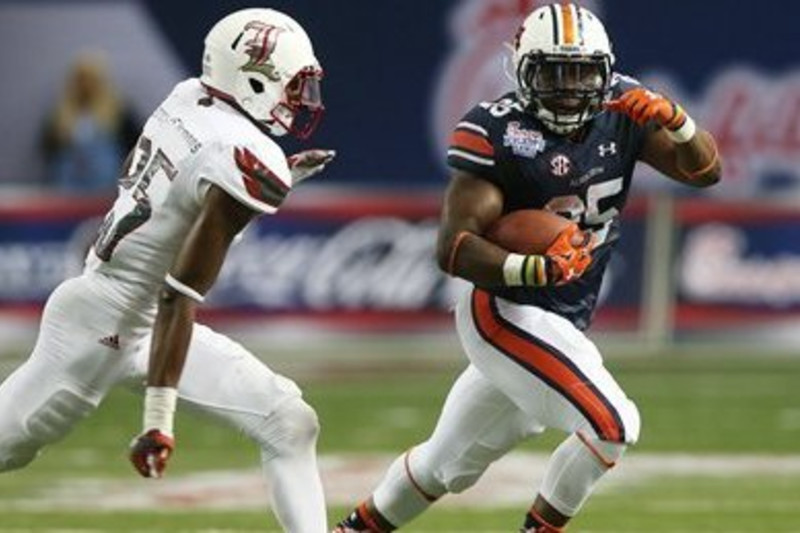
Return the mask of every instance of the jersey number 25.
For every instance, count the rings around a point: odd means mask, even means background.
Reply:
[[[109,261],[116,247],[122,239],[147,221],[151,216],[152,208],[148,190],[157,174],[162,171],[170,182],[177,173],[176,168],[160,148],[154,150],[150,139],[142,135],[128,161],[123,175],[119,181],[119,196],[111,210],[107,214],[99,230],[94,246],[95,253],[102,261]]]
[[[597,244],[601,244],[605,239],[609,227],[614,218],[620,213],[616,207],[611,207],[601,212],[599,204],[601,200],[610,198],[621,192],[623,188],[623,178],[619,177],[608,181],[591,184],[587,189],[585,202],[579,195],[568,195],[555,197],[546,204],[545,209],[555,212],[593,230],[597,240]]]

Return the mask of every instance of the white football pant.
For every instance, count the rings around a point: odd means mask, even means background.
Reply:
[[[604,366],[597,347],[567,319],[536,307],[514,304],[475,288],[461,298],[456,309],[457,333],[471,363],[451,388],[436,426],[430,438],[394,462],[373,495],[376,507],[382,515],[396,526],[406,523],[443,494],[461,492],[474,484],[490,464],[505,454],[524,439],[542,432],[548,427],[560,429],[571,435],[554,455],[540,493],[563,513],[571,517],[587,497],[594,483],[621,455],[626,445],[635,443],[639,434],[639,412]]]
[[[106,281],[98,274],[87,274],[64,282],[49,297],[42,317],[38,339],[30,358],[0,385],[0,471],[20,468],[34,459],[42,447],[63,437],[83,418],[91,413],[114,385],[123,383],[142,392],[148,365],[152,316],[129,309],[119,309],[97,290]],[[315,452],[318,424],[315,411],[302,400],[300,391],[294,382],[273,372],[241,345],[207,327],[195,324],[185,366],[178,388],[179,397],[182,402],[222,421],[253,439],[261,448],[263,467],[271,482],[274,508],[286,531],[323,532],[327,530],[323,495],[317,469]],[[140,420],[132,419],[126,422],[133,433],[140,430]]]

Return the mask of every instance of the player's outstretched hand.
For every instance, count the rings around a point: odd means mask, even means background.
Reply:
[[[556,285],[561,285],[572,281],[580,277],[592,263],[591,253],[594,242],[594,238],[591,232],[582,232],[577,225],[572,224],[560,232],[558,236],[548,249],[545,254],[549,261],[550,269],[549,278]]]
[[[293,185],[294,185],[322,171],[334,158],[336,154],[335,150],[317,149],[311,149],[296,153],[288,157],[287,160],[291,173]]]
[[[664,96],[641,87],[637,87],[622,94],[619,98],[606,102],[605,109],[626,114],[639,125],[643,125],[649,120],[653,120],[661,126],[671,130],[675,130],[681,127],[686,120],[686,114],[681,107]]]
[[[158,478],[162,477],[164,471],[168,460],[174,449],[175,443],[174,438],[156,429],[152,429],[136,437],[131,444],[129,456],[131,462],[135,468],[143,477],[152,478]]]

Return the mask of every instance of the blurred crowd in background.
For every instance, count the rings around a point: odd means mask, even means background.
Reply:
[[[327,76],[322,88],[328,113],[313,143],[335,146],[342,156],[325,181],[330,186],[440,188],[445,175],[444,150],[450,130],[462,113],[477,101],[492,98],[510,88],[506,44],[526,14],[543,0],[443,0],[426,4],[389,0],[364,8],[364,2],[335,3],[318,0],[274,0],[270,5],[291,13],[309,29]],[[7,138],[1,149],[0,183],[18,186],[91,189],[112,159],[120,159],[131,143],[131,135],[179,79],[199,73],[203,35],[220,15],[247,3],[200,1],[192,3],[123,0],[103,2],[0,1],[1,41],[0,64],[5,72],[0,117]],[[785,1],[780,16],[719,0],[697,3],[682,17],[683,7],[667,1],[654,2],[585,0],[584,4],[605,18],[618,60],[615,68],[673,96],[717,136],[726,159],[726,183],[709,193],[725,198],[800,193],[800,144],[796,124],[800,118],[799,64],[779,43],[792,36],[791,14],[800,7]],[[101,154],[96,169],[85,169],[85,176],[68,175],[77,170],[81,157],[64,157],[60,148],[66,145]],[[642,20],[672,20],[680,18],[683,38]],[[661,189],[670,186],[641,169],[640,187]]]
[[[45,163],[44,184],[60,193],[109,193],[115,190],[120,166],[125,154],[134,144],[139,133],[141,123],[127,103],[120,95],[108,71],[107,59],[98,51],[79,54],[74,61],[52,108],[46,118],[40,136],[41,156]]]

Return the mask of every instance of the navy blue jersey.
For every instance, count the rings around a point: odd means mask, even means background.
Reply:
[[[619,235],[619,215],[626,201],[633,171],[643,145],[645,130],[622,113],[602,112],[588,124],[576,139],[551,133],[532,113],[525,113],[515,93],[509,93],[492,102],[483,102],[467,113],[454,131],[447,159],[450,166],[487,180],[499,187],[504,195],[504,213],[527,208],[549,209],[577,222],[581,228],[594,231],[599,245],[593,250],[593,263],[582,277],[565,285],[541,288],[525,287],[497,287],[487,290],[497,296],[519,303],[538,306],[565,317],[582,330],[589,326],[596,303],[603,275]],[[637,85],[636,80],[615,74],[612,84],[612,98]]]

